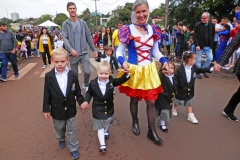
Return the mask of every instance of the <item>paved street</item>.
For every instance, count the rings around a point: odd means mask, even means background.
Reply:
[[[141,136],[135,136],[131,131],[131,117],[129,109],[129,98],[116,90],[115,101],[115,120],[113,125],[109,127],[110,138],[107,142],[107,154],[99,154],[99,143],[97,137],[97,132],[92,130],[91,119],[91,107],[83,111],[78,106],[77,123],[77,138],[80,142],[80,148],[81,160],[163,160],[239,160],[240,136],[240,122],[234,122],[229,120],[222,115],[222,110],[239,85],[237,78],[232,75],[232,71],[222,71],[219,73],[212,73],[208,79],[196,80],[196,84],[193,110],[200,124],[193,124],[187,121],[187,113],[185,108],[178,108],[178,116],[173,118],[167,125],[169,130],[169,133],[163,133],[159,128],[159,119],[156,120],[156,129],[160,137],[164,140],[164,144],[160,146],[156,145],[146,137],[147,131],[146,105],[143,101],[139,103],[139,120],[141,132]],[[35,57],[34,58],[24,59],[19,63],[20,77],[16,80],[12,77],[13,73],[9,72],[7,82],[0,82],[0,129],[0,160],[63,160],[72,159],[67,148],[61,150],[57,146],[58,141],[55,136],[52,120],[45,120],[42,111],[44,74],[50,69],[42,69],[42,59]],[[92,60],[91,71],[92,69],[91,79],[96,78],[96,63]],[[240,109],[237,108],[235,115],[240,118]],[[81,85],[83,80],[83,75],[82,72],[79,73]]]

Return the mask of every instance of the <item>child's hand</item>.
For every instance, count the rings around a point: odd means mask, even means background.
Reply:
[[[44,113],[45,118],[48,120],[50,119],[50,113],[48,112],[46,113]]]
[[[118,73],[120,70],[121,69],[117,69]]]
[[[81,108],[84,109],[88,108],[89,104],[88,106],[88,102],[85,102],[81,104]]]

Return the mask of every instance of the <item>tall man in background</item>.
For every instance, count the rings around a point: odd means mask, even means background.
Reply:
[[[77,12],[77,8],[74,2],[68,2],[67,5],[67,10],[69,14],[69,19],[65,20],[62,25],[62,36],[64,43],[64,45],[69,54],[70,60],[70,64],[71,70],[73,70],[77,75],[78,73],[78,67],[79,63],[81,64],[83,69],[84,75],[84,83],[82,86],[85,91],[87,91],[89,82],[90,74],[90,63],[88,51],[89,47],[92,52],[96,52],[89,28],[88,27],[86,23],[86,22],[81,19],[78,18],[76,12]]]

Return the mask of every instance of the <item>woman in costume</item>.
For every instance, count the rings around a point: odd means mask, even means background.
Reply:
[[[148,130],[147,137],[157,144],[163,143],[163,141],[157,134],[155,127],[155,101],[157,98],[159,93],[163,92],[157,69],[153,57],[162,63],[164,68],[168,69],[168,62],[166,58],[162,55],[158,48],[158,41],[161,37],[161,32],[158,27],[147,24],[147,22],[149,15],[149,6],[147,0],[136,0],[133,6],[133,11],[131,17],[132,24],[128,26],[124,26],[120,29],[118,34],[120,42],[117,52],[118,61],[124,69],[128,68],[130,71],[131,79],[120,86],[119,89],[120,92],[125,94],[130,97],[130,110],[132,117],[133,122],[132,127],[132,131],[135,135],[139,135],[140,132],[137,115],[138,113],[138,101],[144,99],[147,105]],[[125,61],[122,54],[126,46],[128,48],[128,59],[129,60]],[[118,76],[120,76],[125,72],[120,71]]]

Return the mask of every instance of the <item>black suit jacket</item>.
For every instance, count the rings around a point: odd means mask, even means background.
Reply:
[[[156,101],[156,108],[165,109],[171,109],[172,107],[173,102],[175,93],[175,85],[174,78],[172,78],[173,81],[173,85],[170,80],[167,76],[165,76],[160,70],[160,75],[161,85],[163,88],[164,92],[158,95],[158,99]]]
[[[90,81],[89,87],[87,93],[86,91],[85,101],[89,103],[90,103],[91,98],[93,97],[92,108],[92,112],[93,118],[99,119],[103,119],[105,120],[110,117],[114,114],[114,105],[113,100],[114,98],[113,93],[114,87],[119,85],[127,81],[130,77],[130,75],[127,79],[127,74],[123,74],[120,78],[114,78],[111,76],[109,77],[109,81],[106,85],[106,90],[104,96],[102,93],[99,87],[98,81],[98,77],[93,80]]]
[[[43,112],[51,112],[51,116],[55,119],[62,120],[66,120],[71,118],[75,116],[76,114],[76,104],[75,95],[79,105],[83,103],[84,102],[84,98],[81,92],[81,91],[78,80],[77,75],[75,75],[73,71],[69,70],[68,74],[67,87],[66,94],[65,98],[60,88],[55,75],[55,68],[53,68],[50,72],[46,73],[45,78],[44,91],[43,108]]]
[[[110,57],[110,61],[109,65],[110,63],[112,73],[114,73],[114,70],[113,65],[117,71],[118,68],[119,70],[118,64],[114,56],[112,54]],[[106,54],[102,54],[101,52],[98,52],[98,58],[95,60],[99,62],[101,61],[101,58],[106,58],[107,57]]]
[[[191,71],[191,79],[189,83],[188,84],[187,79],[184,65],[182,63],[177,69],[177,70],[174,76],[174,80],[176,88],[176,95],[175,97],[180,100],[189,100],[194,97],[194,87],[196,76],[196,74],[200,73],[204,73],[208,72],[211,73],[210,70],[210,68],[199,68],[195,65],[192,66]]]

